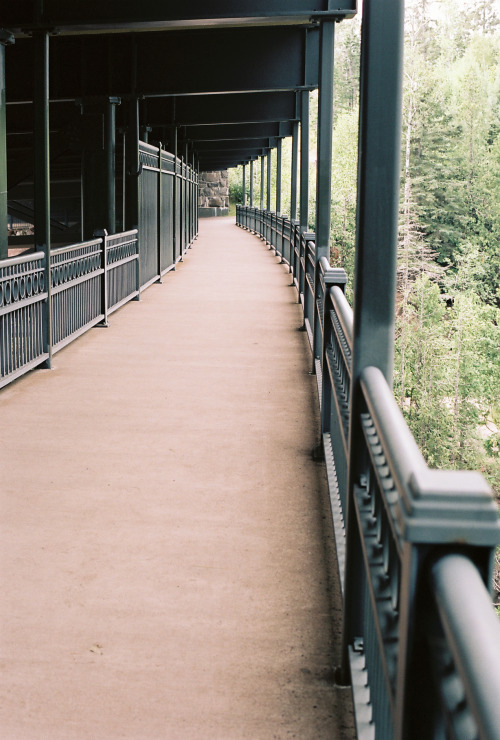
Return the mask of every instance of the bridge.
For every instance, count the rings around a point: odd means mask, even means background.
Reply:
[[[345,298],[346,272],[330,264],[330,207],[335,24],[356,14],[355,3],[268,2],[211,3],[209,11],[200,3],[87,3],[68,10],[60,0],[27,1],[2,10],[0,54],[0,378],[3,423],[9,431],[2,454],[2,633],[2,726],[5,737],[320,737],[399,738],[500,738],[500,629],[489,594],[499,516],[487,485],[479,473],[428,469],[395,403],[391,389],[399,177],[403,9],[397,0],[366,1],[363,7],[355,293],[352,309]],[[262,200],[238,206],[235,225],[222,218],[199,223],[197,206],[199,172],[243,165],[243,179],[260,159]],[[315,230],[309,227],[309,92],[319,89]],[[291,212],[281,214],[281,142],[290,134],[292,143]],[[34,223],[32,244],[7,242],[7,213]],[[235,62],[220,79],[201,63],[213,48],[224,48]],[[278,179],[275,209],[271,205],[270,162],[276,154]]]

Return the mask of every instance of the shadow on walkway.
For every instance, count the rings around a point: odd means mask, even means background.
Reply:
[[[352,738],[350,692],[333,687],[332,667],[338,660],[339,613],[334,563],[327,567],[331,538],[324,467],[310,456],[319,437],[314,378],[309,375],[310,356],[299,310],[287,270],[257,238],[237,228],[231,219],[202,220],[199,238],[177,270],[112,316],[109,329],[94,329],[54,357],[54,370],[33,372],[0,392],[3,439],[1,452],[1,676],[0,727],[3,740],[137,739]]]

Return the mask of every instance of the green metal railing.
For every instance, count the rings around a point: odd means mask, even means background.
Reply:
[[[0,261],[0,388],[29,370],[46,361],[49,356],[44,347],[43,324],[43,306],[48,296],[44,285],[45,277],[44,252],[39,252],[29,255]]]
[[[326,258],[316,259],[314,235],[302,232],[298,224],[258,209],[237,206],[236,223],[263,238],[289,268],[302,305],[318,383],[323,441],[344,606],[344,653],[337,680],[352,686],[359,739],[445,738],[499,740],[500,734],[500,628],[489,595],[495,549],[500,533],[497,509],[483,476],[473,472],[429,470],[396,403],[383,373],[376,367],[363,368],[358,389],[352,387],[353,313],[343,293],[347,278],[343,269],[331,268]],[[350,429],[353,392],[357,393],[363,436],[356,453],[360,473],[349,492]]]
[[[140,165],[139,186],[139,230],[141,237],[141,244],[147,244],[150,248],[140,250],[141,291],[157,280],[176,265],[191,246],[198,233],[197,206],[198,198],[198,175],[196,171],[177,157],[156,146],[143,142],[139,142],[139,161]]]
[[[94,326],[101,324],[107,325],[108,316],[149,286],[175,267],[191,246],[198,233],[197,203],[198,199],[198,176],[194,169],[161,148],[139,142],[140,169],[139,174],[139,228],[109,236],[105,230],[96,233],[94,239],[52,250],[50,254],[50,299],[46,286],[46,260],[44,252],[0,261],[0,388],[30,370],[47,362],[50,356]]]

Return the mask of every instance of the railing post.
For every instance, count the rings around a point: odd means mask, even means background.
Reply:
[[[2,162],[0,169],[0,260],[8,258],[8,220],[7,197],[7,175],[6,136],[6,98],[5,75],[5,46],[14,43],[14,36],[8,31],[0,29],[0,162]]]
[[[102,246],[101,261],[102,270],[101,291],[101,302],[103,318],[100,326],[107,327],[109,326],[108,321],[108,271],[108,233],[106,229],[103,229],[94,231],[94,237],[101,239]]]
[[[35,225],[35,251],[43,251],[45,255],[45,262],[44,279],[47,296],[44,306],[44,350],[48,355],[46,366],[51,368],[52,351],[51,249],[50,244],[50,178],[49,105],[49,35],[47,31],[38,31],[33,34],[34,52],[34,94],[33,98],[34,120],[34,147],[35,159],[34,163]]]
[[[346,567],[342,665],[342,681],[347,684],[350,680],[348,652],[356,637],[362,634],[360,621],[363,606],[362,579],[362,558],[353,499],[355,490],[366,484],[366,460],[360,452],[364,445],[361,417],[364,408],[360,384],[361,373],[368,365],[381,369],[388,382],[392,386],[392,369],[400,160],[402,64],[404,7],[400,0],[380,0],[376,3],[364,3],[361,42],[360,118],[358,176],[358,194],[352,376],[352,397],[349,441],[349,480],[346,525]]]
[[[323,327],[321,353],[322,387],[321,392],[322,396],[321,411],[321,428],[322,434],[330,432],[330,423],[333,395],[333,389],[330,384],[329,381],[325,357],[330,341],[330,337],[332,330],[329,306],[329,292],[332,287],[337,286],[344,292],[347,281],[347,274],[343,268],[330,268],[322,270],[320,266],[320,285],[323,293],[322,322]]]
[[[133,229],[137,229],[137,249],[136,270],[136,286],[137,294],[134,300],[140,301],[141,274],[140,259],[140,232],[137,226],[134,226]]]

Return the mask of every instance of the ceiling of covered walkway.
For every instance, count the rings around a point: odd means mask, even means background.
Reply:
[[[201,170],[223,169],[253,160],[292,132],[292,122],[297,119],[297,92],[314,89],[318,85],[319,25],[322,19],[353,17],[357,0],[288,0],[285,4],[280,0],[213,0],[209,3],[196,0],[180,3],[176,0],[118,0],[75,2],[60,0],[18,0],[0,12],[0,26],[12,33],[16,42],[6,49],[8,196],[11,210],[32,198],[34,49],[33,36],[42,31],[50,32],[50,120],[53,217],[57,219],[58,199],[78,198],[80,190],[80,165],[85,136],[85,119],[82,113],[87,104],[112,97],[121,99],[115,115],[118,130],[126,131],[129,100],[140,98],[140,126],[149,133],[149,142],[161,141],[168,149],[175,127],[182,152],[188,148]]]

